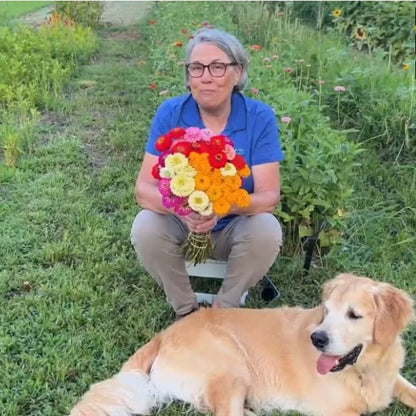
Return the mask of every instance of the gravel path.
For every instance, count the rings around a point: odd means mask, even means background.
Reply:
[[[104,4],[104,11],[101,18],[101,23],[109,25],[130,25],[139,22],[144,17],[149,6],[149,2],[141,1],[105,1]],[[25,15],[20,19],[24,22],[31,25],[37,26],[46,21],[53,10],[53,5],[47,6],[35,12]]]

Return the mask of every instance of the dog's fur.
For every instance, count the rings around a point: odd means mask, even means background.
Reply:
[[[313,309],[285,308],[257,310],[245,309],[203,309],[173,324],[141,348],[125,363],[120,372],[110,379],[94,385],[71,412],[70,416],[125,416],[148,414],[163,403],[178,399],[191,403],[200,411],[211,411],[217,416],[242,416],[246,406],[255,411],[276,409],[297,411],[308,415],[325,416],[356,416],[377,411],[386,407],[396,398],[416,410],[416,388],[399,374],[405,357],[399,333],[410,323],[413,316],[412,301],[406,293],[388,284],[348,274],[342,274],[325,284],[322,305]],[[333,356],[345,356],[358,345],[363,347],[355,364],[350,363],[340,370],[331,372],[332,366],[338,364]]]

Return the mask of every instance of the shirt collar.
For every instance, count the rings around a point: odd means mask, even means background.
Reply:
[[[231,98],[231,112],[225,129],[223,134],[231,134],[237,131],[246,129],[247,121],[247,112],[245,100],[242,94],[234,92]],[[188,97],[185,101],[182,109],[181,120],[185,126],[204,128],[204,126],[200,115],[198,105],[190,93]]]

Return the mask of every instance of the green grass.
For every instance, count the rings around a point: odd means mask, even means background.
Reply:
[[[10,19],[24,15],[30,12],[33,12],[42,8],[48,5],[55,4],[51,1],[0,1],[0,19]]]
[[[164,61],[155,61],[144,34],[151,30],[145,22],[155,16],[148,16],[139,27],[113,27],[101,30],[101,48],[89,63],[82,67],[49,112],[44,112],[36,131],[37,145],[31,153],[22,155],[16,169],[8,169],[0,162],[0,293],[2,306],[0,316],[0,407],[4,416],[53,416],[66,414],[77,399],[91,384],[117,372],[124,360],[144,342],[173,321],[174,316],[161,291],[145,272],[137,260],[129,242],[130,227],[137,210],[133,194],[135,177],[140,166],[150,121],[157,104],[165,99],[147,87],[158,76],[153,69]],[[337,272],[352,271],[393,283],[415,295],[414,277],[416,273],[416,213],[415,166],[386,162],[374,151],[363,154],[354,185],[356,191],[348,209],[347,230],[340,244],[314,263],[308,276],[302,274],[302,258],[280,257],[268,274],[281,290],[282,298],[270,306],[289,305],[313,306],[319,301],[320,285]],[[232,30],[227,12],[207,3],[201,4],[163,3],[156,17],[169,19],[177,25],[206,20]],[[411,381],[416,382],[416,332],[414,326],[404,335],[408,354],[404,373]],[[411,416],[414,412],[400,405],[393,405],[378,416]],[[188,407],[176,404],[160,411],[161,415],[178,415]],[[176,40],[176,31],[169,33],[169,24],[158,35],[167,43]],[[265,307],[254,290],[248,306]],[[181,92],[182,84],[168,84],[173,93]],[[173,67],[173,74],[181,80],[181,67]]]

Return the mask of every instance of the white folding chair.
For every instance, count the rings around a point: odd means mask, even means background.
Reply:
[[[224,279],[224,277],[226,272],[227,262],[223,261],[216,260],[209,258],[205,263],[201,263],[194,266],[192,262],[186,262],[186,269],[190,277],[200,278],[217,279]],[[206,302],[207,303],[212,304],[214,300],[216,295],[214,294],[202,292],[195,292],[198,303]],[[249,291],[245,291],[240,299],[240,305],[244,305]]]

